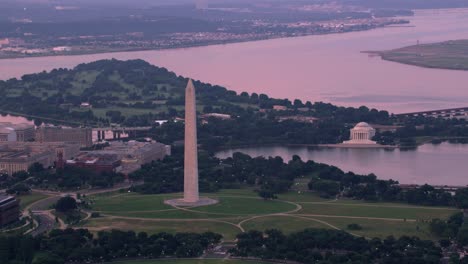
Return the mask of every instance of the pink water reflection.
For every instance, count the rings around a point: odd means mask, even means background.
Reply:
[[[412,20],[411,27],[392,27],[362,32],[283,39],[174,50],[133,52],[63,57],[35,58],[8,60],[0,60],[0,78],[7,78],[59,67],[72,67],[80,63],[106,58],[129,59],[142,58],[153,64],[166,67],[179,74],[221,85],[240,92],[244,91],[269,94],[274,97],[329,102],[341,105],[352,106],[365,105],[382,109],[387,109],[395,113],[420,110],[468,106],[468,91],[466,87],[468,80],[468,72],[419,68],[386,61],[360,53],[365,50],[382,50],[413,44],[419,41],[423,43],[455,39],[468,38],[468,9],[458,9],[456,10],[437,10],[419,11]]]

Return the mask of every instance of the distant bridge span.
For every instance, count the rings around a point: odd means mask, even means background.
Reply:
[[[468,107],[459,107],[461,108],[442,109],[438,110],[434,110],[415,112],[407,113],[395,114],[395,116],[408,117],[413,116],[418,117],[416,116],[434,117],[453,118],[468,119]]]

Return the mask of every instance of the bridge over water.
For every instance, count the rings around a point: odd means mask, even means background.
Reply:
[[[429,117],[456,118],[463,119],[468,119],[468,107],[462,107],[460,108],[443,109],[437,110],[433,110],[416,112],[406,113],[397,114],[394,116],[408,117],[412,116],[416,117],[420,116]]]

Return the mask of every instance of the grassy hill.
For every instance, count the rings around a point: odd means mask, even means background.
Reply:
[[[129,117],[146,115],[152,118],[165,118],[176,116],[181,113],[184,103],[184,90],[188,79],[177,75],[164,68],[159,68],[141,60],[122,61],[114,60],[102,60],[91,63],[79,65],[73,69],[56,69],[49,72],[26,75],[19,80],[13,79],[0,82],[0,91],[4,96],[1,100],[0,110],[27,115],[48,117],[53,119],[92,123],[121,123],[125,122],[132,123]],[[199,110],[203,111],[204,106],[210,105],[209,110],[214,110],[232,112],[239,108],[245,108],[249,107],[258,108],[258,102],[251,102],[246,98],[224,88],[196,81]],[[88,102],[93,106],[92,110],[80,108],[82,102]]]

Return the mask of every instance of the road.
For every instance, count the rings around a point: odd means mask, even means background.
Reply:
[[[48,214],[37,213],[33,213],[38,221],[37,224],[38,224],[36,228],[29,233],[33,236],[35,236],[46,233],[50,231],[55,228],[55,219],[50,217]]]
[[[52,206],[62,197],[68,195],[72,196],[76,198],[76,192],[61,192],[38,189],[33,189],[34,192],[40,193],[48,196],[49,197],[37,201],[31,204],[23,210],[23,216],[28,216],[32,215],[38,221],[34,221],[36,226],[26,232],[34,236],[48,232],[55,228],[65,229],[69,226],[60,219],[58,219],[58,223],[56,223],[55,217],[52,212],[53,212]],[[86,195],[92,195],[102,193],[113,192],[122,189],[130,188],[132,186],[139,185],[144,182],[125,182],[127,183],[120,184],[110,188],[90,189],[82,190],[78,192]],[[88,213],[87,217],[91,216]]]

